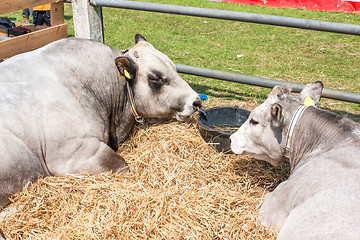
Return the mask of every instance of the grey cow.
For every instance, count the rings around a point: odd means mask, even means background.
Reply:
[[[179,76],[173,63],[167,56],[157,50],[139,34],[135,36],[135,46],[126,50],[116,50],[102,43],[89,40],[72,38],[58,41],[34,51],[12,57],[0,64],[0,194],[0,208],[9,202],[8,197],[22,188],[24,183],[35,180],[40,176],[75,174],[85,171],[95,173],[106,171],[125,172],[129,170],[125,160],[115,152],[128,136],[135,123],[135,117],[150,118],[168,118],[175,117],[179,120],[184,120],[196,111],[201,105],[199,97],[193,89]],[[133,98],[133,108],[131,107],[130,94]]]
[[[305,105],[314,105],[319,101],[323,86],[321,82],[316,82],[307,85],[300,94],[296,95],[291,93],[289,88],[282,86],[275,86],[265,102],[253,110],[248,119],[240,129],[231,136],[231,148],[234,153],[241,154],[249,154],[259,159],[267,161],[274,165],[278,165],[288,157],[291,168],[290,178],[279,185],[273,192],[267,194],[260,211],[260,220],[263,225],[280,230],[278,239],[295,240],[321,240],[325,239],[338,240],[360,239],[360,125],[349,119],[315,107]]]

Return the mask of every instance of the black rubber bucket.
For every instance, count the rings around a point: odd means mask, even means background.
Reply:
[[[232,154],[230,146],[230,141],[229,137],[247,120],[250,113],[250,111],[241,108],[233,107],[216,107],[205,110],[199,110],[198,123],[200,133],[206,142],[213,143],[213,145],[217,151]]]

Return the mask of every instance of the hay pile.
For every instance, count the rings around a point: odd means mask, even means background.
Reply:
[[[187,123],[170,122],[136,127],[134,134],[125,144],[120,151],[131,167],[131,173],[124,175],[109,173],[94,175],[86,174],[62,177],[48,177],[28,186],[20,193],[14,196],[13,203],[7,208],[16,207],[16,211],[0,222],[0,227],[9,239],[248,239],[276,239],[276,232],[266,230],[258,222],[258,211],[265,193],[273,189],[288,176],[288,166],[275,168],[264,162],[216,152],[201,137],[196,126],[196,121],[193,119]]]

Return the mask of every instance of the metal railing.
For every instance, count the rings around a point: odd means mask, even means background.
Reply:
[[[137,10],[156,12],[181,15],[229,20],[246,22],[263,24],[287,27],[297,28],[321,31],[354,35],[360,35],[360,25],[345,24],[332,22],[320,21],[287,17],[259,14],[212,9],[190,7],[174,5],[140,2],[116,0],[90,0],[90,4],[94,6],[98,6],[118,8]]]
[[[265,78],[245,75],[228,72],[209,69],[190,66],[184,65],[176,64],[177,72],[182,73],[204,77],[216,79],[233,82],[263,87],[268,88],[272,88],[277,85],[282,85],[291,87],[293,92],[300,92],[305,86],[304,84],[300,84],[283,81]],[[349,102],[356,103],[360,103],[360,94],[324,88],[322,92],[322,97]]]
[[[360,25],[356,25],[304,19],[258,14],[222,10],[191,7],[172,5],[151,3],[119,0],[90,0],[90,4],[95,7],[109,7],[156,12],[163,13],[201,17],[229,20],[263,24],[280,26],[313,30],[322,31],[360,36]],[[271,88],[277,85],[284,85],[292,87],[294,92],[300,92],[305,85],[270,79],[239,74],[196,67],[176,64],[177,70],[181,73],[205,77],[234,82],[258,86],[262,87]],[[360,103],[360,94],[353,93],[329,89],[324,88],[322,93],[322,97],[354,103]]]

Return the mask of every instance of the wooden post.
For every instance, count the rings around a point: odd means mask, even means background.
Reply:
[[[57,25],[64,24],[64,2],[59,2],[55,3],[51,3],[51,10],[50,8],[51,16],[51,26],[55,26]]]
[[[92,39],[100,42],[104,42],[103,26],[102,17],[102,7],[94,7],[89,4],[89,1],[83,0],[72,0],[73,17],[74,21],[75,37],[90,39]]]

